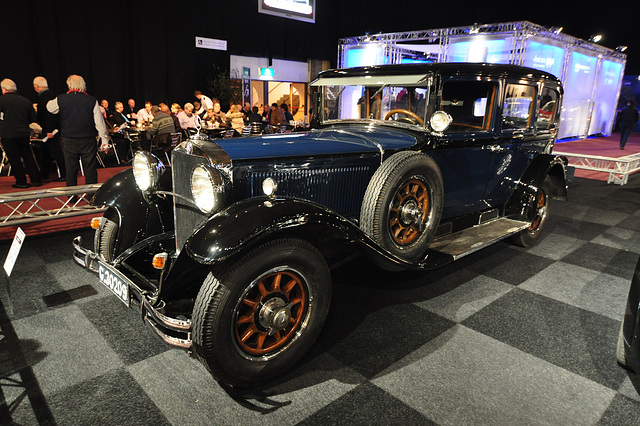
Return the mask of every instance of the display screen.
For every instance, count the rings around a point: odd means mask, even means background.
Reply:
[[[315,21],[315,0],[258,0],[258,12],[273,15],[314,23]]]

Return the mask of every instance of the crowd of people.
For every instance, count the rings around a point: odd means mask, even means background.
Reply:
[[[113,148],[124,161],[130,159],[130,138],[125,137],[124,130],[135,126],[144,128],[149,139],[140,143],[143,150],[155,145],[154,139],[181,132],[189,133],[197,128],[232,129],[236,135],[241,134],[244,127],[253,123],[277,126],[287,124],[294,119],[286,104],[253,105],[246,101],[243,106],[234,102],[224,112],[218,99],[208,97],[198,90],[194,92],[195,100],[181,106],[177,103],[155,105],[148,101],[139,110],[134,99],[128,99],[125,105],[122,101],[115,101],[111,110],[108,99],[98,100],[87,93],[85,80],[80,75],[70,75],[67,80],[68,92],[56,96],[49,88],[46,78],[39,76],[33,79],[33,87],[38,95],[38,101],[35,105],[19,92],[15,82],[7,78],[0,82],[0,140],[16,181],[12,186],[16,188],[25,188],[42,185],[43,179],[48,179],[57,164],[58,173],[52,180],[65,181],[67,186],[76,186],[80,163],[84,172],[86,184],[97,183],[97,161],[99,152],[107,153]],[[35,161],[30,142],[35,136],[41,143],[39,161]]]

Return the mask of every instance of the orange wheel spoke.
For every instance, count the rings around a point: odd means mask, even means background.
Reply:
[[[253,316],[251,315],[245,315],[247,316],[242,316],[238,317],[236,324],[245,324],[252,323],[253,321]]]
[[[281,282],[282,274],[276,274],[273,281],[271,289],[271,292],[279,292],[280,290],[280,286]]]
[[[262,349],[267,335],[266,333],[260,333],[258,336],[256,344],[256,349]]]
[[[243,299],[242,303],[254,309],[256,308],[259,302],[250,299],[244,298],[246,299]]]
[[[258,289],[262,297],[264,297],[268,295],[269,293],[266,289],[263,281],[261,281],[258,285]]]
[[[288,297],[289,297],[289,293],[296,287],[297,283],[294,279],[291,279],[285,286],[283,289],[283,293]]]
[[[242,335],[240,336],[240,340],[243,342],[245,342],[254,334],[258,332],[257,328],[254,326],[250,326],[250,327],[246,329]]]

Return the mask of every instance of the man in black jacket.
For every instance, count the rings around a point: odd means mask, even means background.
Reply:
[[[618,124],[620,128],[620,149],[623,150],[630,135],[633,128],[638,121],[639,115],[637,109],[633,106],[632,102],[629,101],[624,109],[622,109],[618,118]]]
[[[97,169],[97,135],[101,140],[101,150],[107,150],[109,146],[109,141],[105,122],[96,99],[86,93],[86,83],[80,75],[72,75],[67,78],[68,92],[58,96],[47,103],[47,110],[54,114],[59,114],[61,131],[62,146],[64,151],[66,170],[66,186],[76,186],[79,163],[79,158],[82,163],[84,171],[86,184],[92,184],[98,182]]]
[[[17,93],[17,86],[11,79],[5,79],[0,82],[2,94],[0,98],[0,135],[4,150],[9,160],[16,183],[11,187],[18,188],[27,188],[31,185],[27,184],[26,174],[28,173],[32,184],[37,187],[42,185],[40,174],[30,147],[30,124],[36,122],[37,118],[36,113],[30,101]],[[22,165],[23,160],[26,168]]]
[[[58,116],[49,112],[46,107],[47,103],[56,97],[49,88],[47,80],[43,76],[39,76],[33,79],[34,90],[38,93],[37,110],[37,114],[38,122],[42,129],[43,140],[47,140],[43,142],[40,162],[41,176],[46,179],[49,175],[54,159],[60,172],[60,177],[54,178],[56,182],[66,181],[66,174],[64,157],[60,143],[59,132],[59,120]]]

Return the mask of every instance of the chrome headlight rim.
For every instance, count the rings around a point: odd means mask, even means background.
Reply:
[[[135,182],[139,189],[144,192],[152,192],[157,189],[160,178],[165,170],[164,164],[155,156],[147,152],[137,150],[132,161],[132,168]]]
[[[203,213],[210,214],[219,208],[225,192],[225,184],[222,174],[215,168],[205,165],[199,165],[193,169],[190,182],[192,196],[195,204]]]

